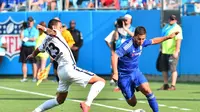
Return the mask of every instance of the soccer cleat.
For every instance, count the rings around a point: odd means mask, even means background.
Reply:
[[[82,102],[81,101],[80,106],[82,110],[82,112],[89,112],[90,108],[90,106],[88,106],[84,103],[86,102]]]
[[[170,85],[172,86],[167,89],[169,90],[176,90],[176,87],[172,85]]]
[[[27,82],[29,80],[25,78],[24,78],[19,81],[23,82]]]
[[[32,82],[37,82],[37,80],[38,79],[34,78],[33,77]]]
[[[156,90],[168,90],[169,86],[168,84],[165,84],[160,88]]]
[[[110,86],[115,86],[116,84],[116,83],[112,78],[110,81]]]
[[[113,90],[113,92],[120,92],[122,90],[118,87],[115,87]]]

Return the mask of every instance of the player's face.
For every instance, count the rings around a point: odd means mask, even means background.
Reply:
[[[142,35],[140,35],[134,36],[135,43],[139,46],[141,46],[146,38],[146,34]]]
[[[62,26],[61,22],[57,22],[59,23],[55,26],[55,30],[56,29],[62,32]]]

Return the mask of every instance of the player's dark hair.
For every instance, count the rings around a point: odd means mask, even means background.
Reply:
[[[146,30],[145,27],[141,26],[138,26],[135,30],[134,36],[135,34],[136,36],[139,35],[145,35],[146,34]]]
[[[56,19],[51,19],[48,24],[48,28],[53,29],[53,26],[57,25],[60,21]]]

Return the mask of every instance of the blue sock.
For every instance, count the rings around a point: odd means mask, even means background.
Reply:
[[[155,97],[153,93],[152,93],[150,94],[149,94],[146,96],[148,100],[148,102],[153,111],[154,112],[159,112],[158,104]]]

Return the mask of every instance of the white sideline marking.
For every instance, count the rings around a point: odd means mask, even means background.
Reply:
[[[184,110],[188,111],[192,109],[184,108],[180,108],[180,110]]]
[[[193,110],[191,109],[186,108],[182,108],[175,106],[169,106],[162,104],[158,104],[159,107],[167,107],[171,109],[178,109],[186,111]],[[148,102],[142,101],[138,101],[138,103],[143,103],[143,104]],[[118,98],[118,100],[124,100],[122,99],[126,100],[123,98]]]
[[[55,96],[41,93],[28,91],[24,90],[17,89],[1,86],[0,85],[0,89],[3,89],[13,91],[24,93],[26,93],[36,95],[47,97],[51,98],[55,98]],[[105,105],[97,103],[91,103],[94,105],[108,108],[118,110],[130,112],[134,111],[133,110],[121,108],[112,106]],[[80,100],[66,99],[74,102],[83,102]]]
[[[161,107],[166,107],[166,105],[162,104],[157,104]]]
[[[178,109],[178,107],[174,106],[169,106],[169,108],[176,109]]]
[[[147,103],[144,101],[138,101],[138,103]]]

